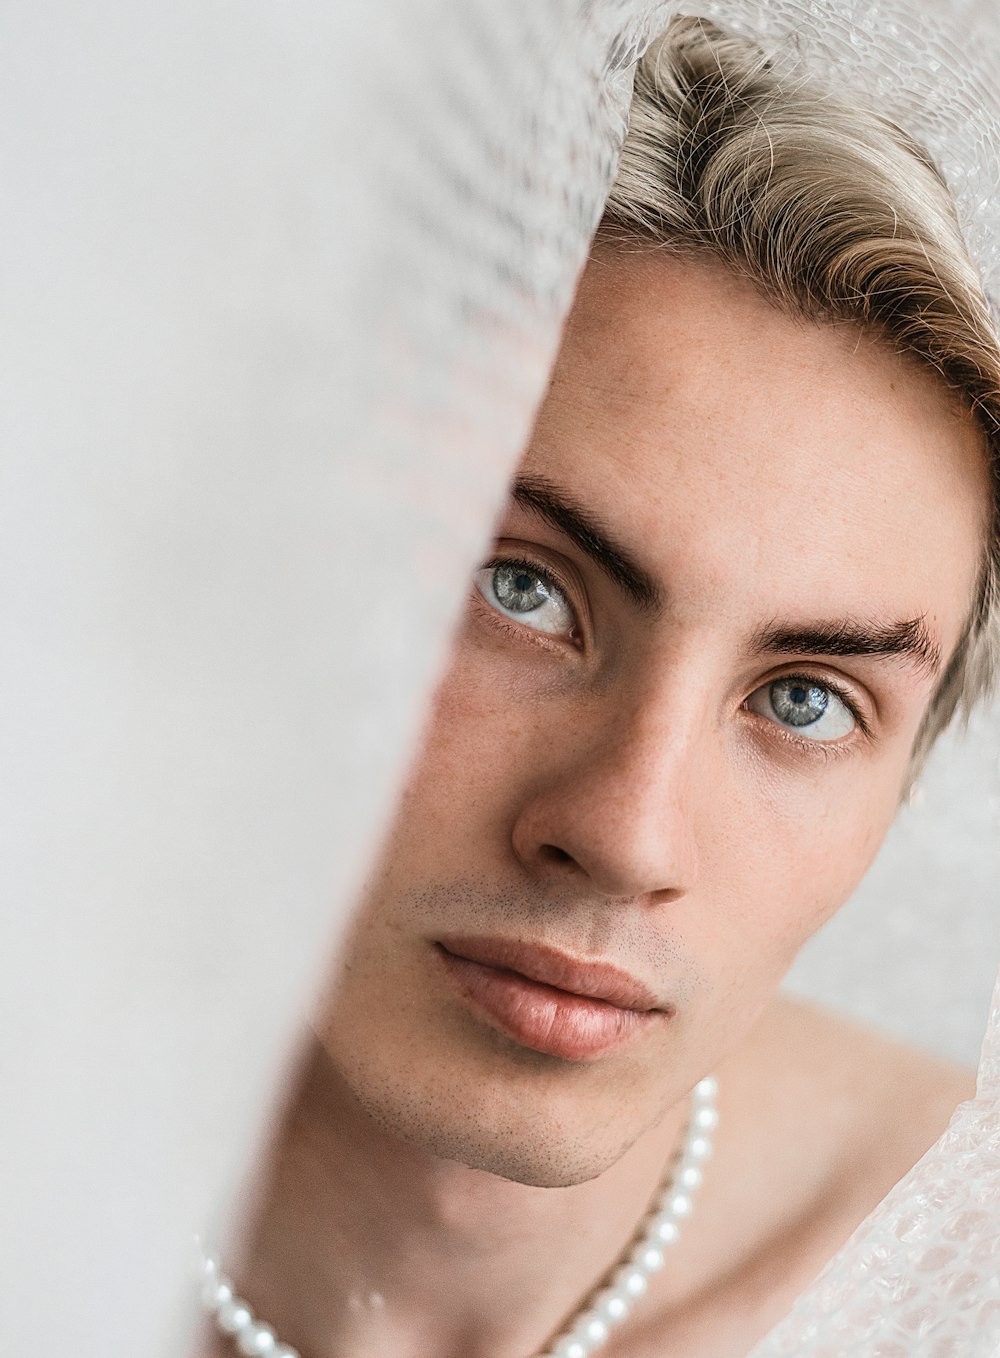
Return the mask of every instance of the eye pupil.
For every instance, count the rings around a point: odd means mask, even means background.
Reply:
[[[544,577],[516,563],[508,563],[497,566],[493,573],[492,582],[493,590],[498,601],[503,607],[513,612],[526,613],[536,610],[549,599],[550,593]]]
[[[776,680],[770,687],[771,706],[776,716],[786,724],[799,727],[808,726],[820,720],[829,706],[830,692],[819,684],[805,684],[801,680]]]

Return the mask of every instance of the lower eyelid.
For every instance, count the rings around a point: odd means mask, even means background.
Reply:
[[[791,730],[776,723],[769,723],[776,738],[786,745],[792,745],[797,751],[802,750],[811,755],[817,755],[828,758],[849,754],[856,745],[857,730],[848,735],[832,740],[809,739],[795,735]]]
[[[498,610],[476,590],[475,605],[484,623],[504,636],[512,639],[519,643],[543,648],[548,655],[567,657],[571,654],[574,648],[568,645],[566,638],[521,624]]]

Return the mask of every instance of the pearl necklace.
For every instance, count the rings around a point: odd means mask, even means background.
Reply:
[[[717,1084],[714,1077],[706,1077],[695,1086],[684,1143],[671,1161],[671,1173],[635,1236],[609,1271],[610,1281],[592,1294],[538,1358],[588,1358],[604,1345],[613,1329],[625,1320],[637,1300],[647,1291],[649,1279],[665,1265],[665,1249],[678,1241],[680,1223],[690,1215],[693,1195],[703,1180],[702,1164],[711,1153],[711,1137],[719,1121],[715,1103]],[[203,1304],[221,1333],[231,1338],[246,1358],[301,1358],[297,1350],[278,1341],[274,1331],[255,1317],[247,1303],[235,1295],[233,1282],[222,1273],[217,1258],[203,1256]]]

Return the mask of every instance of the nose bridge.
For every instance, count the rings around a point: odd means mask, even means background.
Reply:
[[[689,794],[707,723],[705,696],[692,675],[685,675],[683,665],[664,667],[633,690],[621,694],[620,701],[611,708],[604,721],[595,723],[588,755],[593,762],[593,773],[622,783],[620,795],[655,816],[656,808]]]
[[[535,863],[561,863],[567,871],[583,871],[596,888],[612,895],[676,897],[690,890],[698,874],[698,847],[696,830],[697,782],[702,764],[707,726],[706,699],[690,675],[686,679],[671,665],[610,696],[603,695],[595,710],[582,714],[569,759],[554,757],[551,775],[519,826],[522,859],[526,848]]]

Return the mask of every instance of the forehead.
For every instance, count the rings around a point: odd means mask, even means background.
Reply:
[[[524,467],[570,490],[643,553],[643,564],[664,581],[675,604],[718,613],[807,607],[811,613],[884,611],[938,620],[942,644],[954,644],[973,601],[988,523],[990,490],[981,432],[935,378],[855,329],[786,316],[720,265],[683,260],[649,250],[631,255],[597,253],[585,272]]]

